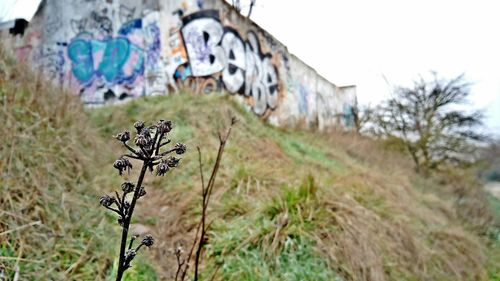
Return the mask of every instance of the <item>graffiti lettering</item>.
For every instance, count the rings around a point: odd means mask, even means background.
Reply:
[[[236,93],[241,91],[245,81],[246,60],[245,55],[245,47],[242,40],[237,31],[231,28],[226,28],[221,44],[227,58],[227,67],[225,67],[222,76],[223,83],[227,90],[231,93]]]
[[[72,73],[78,80],[84,84],[91,82],[95,76],[102,76],[108,83],[120,83],[126,81],[133,82],[137,75],[141,75],[144,70],[144,55],[142,50],[137,46],[131,43],[125,38],[115,38],[102,41],[96,40],[75,39],[68,45],[68,55],[72,63]]]
[[[248,31],[246,43],[235,29],[228,27],[223,27],[219,19],[218,10],[207,10],[194,13],[184,18],[181,33],[184,40],[184,45],[187,53],[190,75],[197,77],[209,76],[221,73],[221,79],[226,89],[231,93],[240,93],[252,99],[252,109],[256,114],[261,115],[265,113],[267,109],[273,109],[277,107],[279,98],[278,75],[277,69],[272,62],[272,54],[262,54],[257,34]]]
[[[102,38],[113,35],[113,25],[112,21],[108,15],[108,10],[109,9],[105,8],[98,12],[92,11],[89,17],[75,20],[75,19],[71,20],[70,24],[72,29],[75,34],[79,34],[85,32],[96,33],[94,34]]]
[[[145,77],[146,79],[146,95],[150,95],[165,94],[167,91],[167,82],[164,62],[161,56],[161,52],[160,29],[157,24],[160,15],[156,12],[150,13],[142,19],[143,33],[146,55]]]
[[[134,18],[135,8],[136,7],[132,8],[128,7],[125,5],[121,4],[119,8],[119,16],[122,23],[125,23],[130,21]]]
[[[199,13],[192,14],[183,19],[184,25],[181,30],[184,40],[184,42],[193,76],[207,76],[222,71],[225,65],[225,59],[224,50],[219,45],[222,38],[223,32],[222,26],[218,20],[218,13],[210,10],[208,14],[203,13],[204,17],[200,17]]]
[[[43,47],[40,53],[36,58],[45,71],[46,77],[50,80],[57,81],[62,84],[64,80],[64,68],[65,62],[64,49],[67,44],[62,42],[58,42],[53,46],[47,45]]]

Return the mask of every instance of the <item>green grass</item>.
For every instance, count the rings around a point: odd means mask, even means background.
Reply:
[[[219,274],[222,280],[337,280],[338,276],[329,266],[328,262],[314,246],[313,237],[316,224],[320,213],[312,209],[317,202],[315,185],[312,177],[308,177],[300,187],[284,187],[282,193],[270,198],[259,200],[250,205],[243,203],[249,198],[241,197],[222,198],[222,202],[225,214],[233,214],[229,216],[225,216],[223,220],[217,220],[213,228],[211,242],[208,246],[208,256],[215,261],[214,267],[220,266]],[[233,206],[239,206],[237,213],[231,210]],[[213,268],[208,272],[214,272]]]
[[[493,214],[494,214],[498,217],[500,217],[500,199],[491,195],[488,195],[488,200],[490,204]]]
[[[113,250],[107,240],[113,231],[105,222],[103,214],[98,208],[98,196],[96,184],[93,180],[93,176],[104,162],[107,152],[98,150],[106,147],[88,122],[81,105],[76,98],[52,92],[50,87],[37,80],[30,72],[11,61],[1,59],[5,56],[0,49],[0,64],[5,63],[4,67],[0,67],[0,107],[0,118],[3,123],[0,134],[0,170],[2,174],[0,181],[0,233],[9,231],[9,234],[0,234],[0,257],[0,268],[6,273],[7,279],[12,280],[17,266],[23,280],[102,280],[110,261],[109,257]]]
[[[125,281],[154,281],[158,280],[157,274],[154,269],[146,259],[139,255],[135,260],[134,258],[133,266],[127,270],[124,274],[123,279]],[[105,281],[111,281],[116,280],[116,277],[118,261],[119,260],[115,259],[113,266],[109,268],[108,274]]]
[[[180,166],[163,178],[147,176],[145,183],[151,196],[147,204],[139,203],[134,221],[151,227],[157,235],[157,248],[139,254],[125,280],[167,280],[176,266],[169,252],[172,244],[180,239],[189,245],[200,211],[200,185],[197,146],[201,147],[206,177],[216,156],[217,132],[225,129],[233,115],[239,120],[227,145],[208,215],[212,223],[202,266],[202,280],[209,280],[217,270],[216,280],[489,280],[498,280],[500,259],[497,231],[484,235],[469,226],[463,217],[457,216],[456,194],[451,192],[456,182],[441,183],[438,179],[423,178],[412,171],[404,154],[382,149],[377,142],[354,135],[335,132],[325,133],[275,128],[264,123],[226,95],[196,95],[184,92],[175,95],[136,99],[125,104],[94,109],[83,109],[77,98],[68,96],[37,83],[36,79],[2,54],[0,62],[0,117],[3,121],[0,134],[1,199],[0,204],[0,266],[11,280],[18,264],[22,280],[113,280],[116,269],[116,256],[119,227],[115,223],[116,218],[98,207],[99,195],[110,192],[122,182],[110,165],[123,151],[112,136],[140,120],[150,123],[160,119],[173,120],[174,129],[170,139],[188,144]],[[487,215],[470,212],[468,220],[480,220]],[[498,200],[490,199],[493,213],[500,212]],[[14,230],[40,220],[41,225]],[[469,201],[482,206],[484,201]]]

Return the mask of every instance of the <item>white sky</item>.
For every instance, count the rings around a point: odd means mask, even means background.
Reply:
[[[480,0],[473,1],[427,0],[410,1],[402,0],[351,0],[347,1],[331,0],[257,0],[251,18],[287,46],[289,50],[332,82],[338,85],[357,84],[358,101],[363,104],[369,103],[374,104],[389,96],[391,88],[384,78],[393,86],[399,85],[408,86],[421,75],[428,75],[431,70],[447,78],[453,78],[464,72],[467,80],[473,83],[470,99],[474,108],[486,109],[487,118],[486,123],[490,132],[500,136],[500,2]],[[245,7],[249,1],[241,0],[241,4]]]
[[[18,18],[23,18],[28,21],[32,19],[38,7],[41,0],[0,0],[0,23],[9,21],[14,20]]]

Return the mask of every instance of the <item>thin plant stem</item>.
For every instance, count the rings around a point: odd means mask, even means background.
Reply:
[[[128,233],[132,216],[137,199],[139,197],[139,193],[145,174],[147,170],[148,162],[144,161],[136,186],[130,208],[124,220],[123,224],[120,251],[118,271],[116,281],[121,281],[124,271],[126,270],[125,265],[125,255]]]
[[[232,126],[236,123],[236,119],[233,118],[230,126],[225,136],[223,137],[219,134],[219,140],[220,142],[216,160],[209,180],[205,188],[203,181],[203,174],[201,164],[201,153],[199,149],[198,150],[199,154],[200,170],[202,181],[202,216],[200,224],[201,224],[201,232],[195,257],[195,268],[194,281],[198,281],[199,270],[199,266],[201,262],[201,253],[205,243],[205,237],[207,230],[206,223],[207,211],[213,188],[215,181],[220,165],[225,146],[231,132]],[[212,279],[215,277],[213,275]]]

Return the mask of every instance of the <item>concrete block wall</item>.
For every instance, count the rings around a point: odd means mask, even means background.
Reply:
[[[70,89],[81,97],[83,103],[95,105],[106,104],[141,96],[170,94],[186,87],[200,94],[207,94],[223,91],[231,95],[260,117],[277,126],[301,126],[316,127],[322,130],[340,127],[348,128],[352,126],[352,108],[355,102],[356,90],[354,86],[338,87],[321,76],[313,69],[287,50],[286,46],[250,20],[242,16],[223,0],[44,0],[35,16],[24,33],[13,36],[2,30],[2,41],[21,60],[29,60],[34,67],[40,67],[47,78]]]

